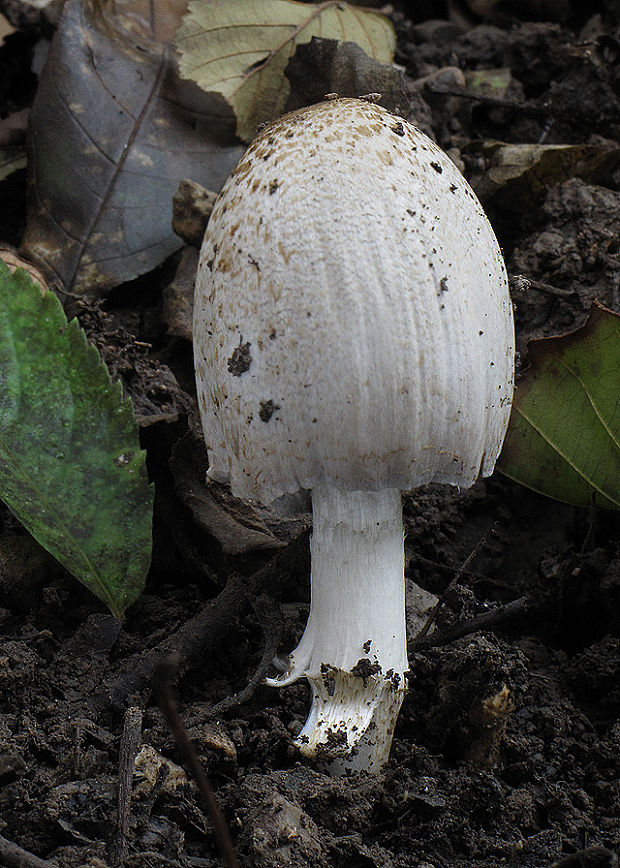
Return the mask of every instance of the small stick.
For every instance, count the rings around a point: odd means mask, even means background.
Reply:
[[[528,600],[525,596],[496,607],[489,611],[476,616],[456,626],[445,633],[422,638],[416,637],[409,645],[409,650],[420,650],[447,645],[458,639],[475,632],[496,627],[523,615],[528,611]]]
[[[240,868],[228,827],[218,804],[213,790],[208,780],[201,762],[188,736],[173,696],[171,685],[172,678],[177,669],[179,654],[171,653],[162,658],[158,663],[155,675],[157,697],[159,705],[180,750],[186,761],[200,791],[204,805],[210,817],[222,857],[227,868]]]
[[[126,661],[121,672],[110,679],[89,699],[90,714],[100,713],[104,708],[118,708],[124,705],[127,697],[149,687],[152,683],[157,664],[163,655],[177,651],[180,655],[180,668],[182,672],[227,636],[235,619],[252,596],[264,593],[277,596],[285,585],[294,577],[309,574],[309,556],[308,533],[304,532],[249,578],[232,573],[224,588],[217,597],[205,603],[199,613],[181,626],[156,646],[146,652],[136,653]]]
[[[448,584],[442,595],[442,599],[448,591],[457,583],[486,544],[487,538],[486,533],[478,542],[474,548],[456,572]],[[426,622],[416,637],[416,639],[423,639],[428,633],[436,618],[438,612],[444,604],[443,599],[439,600],[430,612]]]
[[[210,718],[248,702],[254,694],[257,688],[263,681],[276,653],[280,635],[280,610],[266,614],[258,610],[261,598],[253,604],[255,612],[259,616],[265,639],[265,644],[261,659],[252,676],[243,689],[213,705],[208,711],[207,716]]]
[[[443,563],[430,559],[418,554],[409,558],[409,563],[416,566],[421,565],[431,567],[440,572],[454,574],[455,566],[447,563]],[[465,571],[472,582],[489,582],[493,581],[489,577],[469,569]]]
[[[0,837],[0,864],[6,868],[57,868],[57,863],[41,859],[35,855],[23,849],[13,842],[1,836]]]
[[[453,88],[434,87],[428,84],[425,89],[431,94],[441,96],[451,96],[473,101],[495,107],[515,109],[530,114],[538,115],[549,113],[549,106],[544,107],[529,103],[482,94],[464,90],[463,91]]]
[[[544,282],[535,280],[528,278],[528,282],[531,289],[550,295],[562,298],[573,299],[578,296],[578,291],[559,288]]]
[[[130,814],[134,765],[141,736],[142,722],[142,710],[137,707],[129,707],[125,713],[123,734],[121,739],[119,755],[118,806],[118,815],[117,834],[113,865],[123,866],[127,853],[127,837]]]

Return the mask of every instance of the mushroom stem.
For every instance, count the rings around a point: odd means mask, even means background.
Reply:
[[[304,676],[312,687],[312,705],[309,716],[296,742],[303,754],[320,760],[323,755],[331,773],[354,769],[378,770],[388,758],[394,728],[404,694],[404,675],[407,670],[405,612],[404,553],[401,495],[397,488],[374,491],[345,491],[321,484],[312,491],[313,521],[310,613],[305,631],[297,647],[289,657],[286,670],[281,677],[267,681],[273,686],[289,684]]]

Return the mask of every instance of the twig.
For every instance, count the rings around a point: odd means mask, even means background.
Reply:
[[[189,739],[186,729],[180,716],[172,693],[171,682],[178,665],[178,655],[170,654],[160,660],[156,668],[155,683],[159,705],[173,734],[180,751],[184,757],[197,784],[205,807],[210,817],[222,857],[227,868],[239,868],[239,864],[230,833],[215,796],[199,758]]]
[[[549,114],[549,106],[538,106],[531,103],[527,103],[468,91],[464,91],[454,88],[433,87],[430,85],[426,85],[425,90],[432,95],[458,97],[463,99],[477,102],[491,106],[501,108],[508,108],[536,115],[545,114]]]
[[[419,650],[446,645],[462,637],[478,631],[497,627],[525,614],[528,610],[528,601],[526,597],[522,597],[506,604],[500,605],[489,611],[476,616],[440,634],[434,634],[430,636],[416,637],[409,645],[409,650]]]
[[[432,609],[429,614],[426,622],[417,635],[416,639],[421,639],[425,637],[434,623],[438,613],[445,603],[444,602],[445,595],[457,583],[486,544],[488,535],[484,534],[465,560],[457,570],[448,584],[441,597]],[[494,527],[490,530],[493,531]]]
[[[249,701],[258,687],[262,682],[277,650],[281,628],[280,618],[276,616],[273,606],[265,611],[266,607],[260,603],[266,602],[266,595],[261,595],[258,600],[253,603],[253,607],[260,620],[265,642],[264,649],[259,663],[254,673],[244,688],[237,693],[222,700],[211,707],[207,713],[207,717],[213,717]],[[279,617],[279,607],[277,607],[277,614]]]
[[[593,491],[591,495],[587,518],[588,524],[587,530],[580,549],[580,555],[584,555],[588,551],[593,538],[597,517],[596,491]]]
[[[573,299],[579,295],[578,290],[569,290],[556,287],[546,283],[528,278],[529,288],[550,295],[569,299]]]
[[[57,868],[57,863],[44,860],[18,846],[18,845],[1,836],[0,837],[0,864],[6,868]]]
[[[449,573],[453,576],[455,569],[455,564],[443,563],[427,558],[417,553],[409,559],[409,563],[417,566],[419,565],[431,567],[439,572]],[[488,577],[474,571],[467,569],[465,571],[470,580],[474,582],[485,581],[489,581]]]
[[[135,759],[140,741],[142,726],[142,709],[135,707],[129,707],[125,713],[123,734],[121,739],[119,755],[118,808],[118,816],[117,835],[114,853],[113,865],[123,866],[127,853],[127,836],[130,814],[133,776]]]
[[[154,648],[145,653],[138,653],[127,660],[121,673],[106,683],[103,689],[89,699],[90,712],[98,713],[107,708],[122,708],[128,697],[151,686],[157,664],[162,656],[174,652],[179,654],[179,668],[181,673],[189,669],[194,662],[204,657],[205,652],[221,643],[247,602],[248,596],[258,597],[262,593],[276,596],[293,575],[307,575],[309,559],[308,534],[304,534],[280,551],[263,567],[248,579],[236,573],[230,576],[225,587],[216,598],[208,602],[200,612]]]
[[[159,658],[168,653],[177,652],[183,661],[183,668],[187,668],[191,661],[222,640],[246,600],[240,579],[231,577],[223,591],[194,617],[184,624],[174,633],[146,653],[132,656],[125,664],[122,672],[107,683],[103,690],[95,694],[89,702],[92,711],[98,711],[110,707],[121,708],[128,697],[139,692],[151,684]]]
[[[537,144],[543,144],[547,137],[549,132],[553,126],[554,120],[553,118],[549,118],[545,123],[542,131],[536,143]]]

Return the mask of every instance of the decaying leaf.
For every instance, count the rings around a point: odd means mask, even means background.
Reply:
[[[141,39],[148,39],[160,44],[173,43],[175,34],[180,24],[187,7],[187,0],[97,0],[100,6],[101,14],[112,22],[114,26],[122,28],[127,33],[131,32]]]
[[[489,14],[496,4],[498,0],[466,0],[467,6],[477,15],[483,17]]]
[[[147,797],[158,783],[162,793],[173,793],[180,787],[190,787],[191,785],[184,770],[178,765],[158,752],[151,745],[143,744],[134,760],[133,785],[133,796],[137,798]]]
[[[379,13],[348,5],[340,0],[309,4],[288,0],[228,0],[224,3],[213,0],[192,0],[177,35],[177,46],[180,52],[182,75],[197,82],[206,92],[220,92],[233,108],[236,116],[238,135],[245,141],[252,140],[258,125],[282,114],[286,105],[290,89],[284,71],[297,46],[316,36],[357,43],[369,56],[383,63],[392,62],[395,45],[395,36],[390,21]]]
[[[291,92],[287,101],[286,112],[323,100],[326,94],[335,92],[341,97],[356,97],[371,92],[381,93],[379,104],[392,111],[402,111],[406,114],[410,100],[403,72],[390,64],[381,63],[364,52],[356,43],[313,37],[310,42],[299,45],[286,68],[285,73],[291,87]]]
[[[530,342],[528,349],[531,366],[519,382],[515,394],[510,425],[498,466],[499,470],[511,479],[550,497],[580,506],[589,506],[594,498],[597,506],[620,510],[620,316],[595,302],[584,326],[563,336],[540,339]]]
[[[102,4],[68,0],[42,76],[31,117],[29,165],[29,219],[22,247],[23,254],[41,264],[48,275],[72,293],[104,293],[119,284],[151,270],[181,245],[171,228],[172,198],[180,180],[187,177],[217,191],[243,151],[230,132],[230,111],[221,98],[206,95],[190,83],[179,80],[171,50],[164,43],[138,42],[134,36],[112,28],[109,15],[102,19],[93,8]]]
[[[0,182],[16,171],[26,167],[26,151],[25,147],[19,146],[12,146],[4,148],[0,148]]]
[[[218,540],[225,554],[238,555],[255,550],[281,548],[284,544],[267,527],[251,504],[233,497],[228,486],[205,482],[208,463],[207,453],[203,443],[188,435],[175,445],[170,465],[174,476],[176,492],[180,499],[192,512],[197,525]]]
[[[0,149],[10,149],[16,147],[20,147],[25,149],[26,137],[30,110],[28,108],[18,111],[12,112],[0,121]]]
[[[15,29],[3,14],[0,14],[0,43],[2,43],[6,37],[15,31]]]
[[[482,69],[467,71],[464,72],[467,91],[471,93],[501,98],[505,96],[508,89],[512,82],[512,77],[510,69],[506,68],[498,68],[496,69]]]
[[[88,344],[76,319],[68,323],[58,299],[51,291],[45,291],[22,269],[11,270],[0,262],[0,496],[36,540],[106,604],[117,617],[142,591],[150,561],[153,493],[147,478],[144,452],[140,450],[137,427],[129,400],[123,400],[119,382],[113,383],[96,350]]]
[[[494,198],[501,199],[501,206],[508,210],[525,213],[544,196],[550,186],[562,183],[575,176],[592,183],[611,172],[620,164],[620,147],[612,143],[608,145],[568,145],[508,144],[495,141],[475,142],[465,149],[467,153],[482,155],[486,164],[484,172],[470,179],[473,187],[480,199],[485,203]]]
[[[0,245],[0,259],[9,269],[13,273],[19,268],[25,270],[35,282],[39,283],[43,290],[47,290],[45,279],[41,271],[36,266],[20,257],[14,249],[8,246]]]

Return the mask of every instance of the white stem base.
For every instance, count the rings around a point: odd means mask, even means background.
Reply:
[[[406,648],[403,526],[400,491],[394,489],[372,492],[339,490],[326,486],[319,486],[312,491],[313,519],[310,616],[301,641],[289,658],[286,670],[280,678],[267,680],[271,686],[284,686],[304,676],[310,683],[313,695],[311,711],[297,742],[303,754],[315,758],[336,774],[352,768],[378,771],[388,758],[394,728],[404,695],[404,676],[408,668]]]

